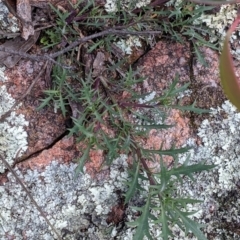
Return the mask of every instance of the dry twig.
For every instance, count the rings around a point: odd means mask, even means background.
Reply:
[[[3,163],[7,168],[13,175],[21,186],[26,193],[41,215],[52,230],[57,236],[58,239],[61,240],[62,238],[55,228],[50,222],[46,216],[43,211],[39,206],[32,196],[30,192],[27,188],[23,183],[16,173],[6,160],[4,158],[1,154],[0,157],[0,158]]]
[[[91,35],[79,39],[70,44],[70,45],[62,50],[56,52],[51,54],[37,55],[32,54],[28,54],[24,52],[18,51],[14,51],[1,46],[0,47],[0,51],[7,52],[13,54],[20,55],[21,57],[30,59],[36,61],[47,61],[47,60],[59,65],[60,64],[56,61],[54,59],[63,54],[71,50],[76,47],[80,44],[96,38],[105,36],[113,34],[118,35],[140,35],[159,34],[163,32],[159,31],[140,31],[142,32],[124,30],[120,30],[113,28],[111,28]],[[70,68],[66,66],[65,66],[63,67]]]

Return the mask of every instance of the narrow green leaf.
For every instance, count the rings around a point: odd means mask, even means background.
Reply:
[[[66,117],[66,111],[65,104],[66,104],[63,99],[62,96],[61,92],[60,94],[59,99],[60,102],[60,106],[63,116]]]
[[[174,105],[168,106],[175,109],[178,109],[184,111],[189,111],[194,112],[199,114],[206,113],[210,113],[211,111],[212,110],[197,108],[195,106],[195,101],[193,104],[189,106],[184,106]]]
[[[83,174],[83,168],[85,164],[89,157],[89,154],[91,147],[90,143],[85,150],[81,158],[78,161],[78,165],[76,169],[75,170],[75,179],[79,174],[81,171]]]
[[[207,41],[199,34],[195,31],[192,31],[192,29],[190,29],[186,31],[182,34],[184,35],[191,36],[193,38],[197,39],[199,43],[200,43],[205,46],[207,45],[209,47],[213,49],[218,50],[218,46],[217,48],[216,45],[211,43]]]
[[[158,191],[154,192],[153,193],[153,194],[157,194],[161,193],[160,194],[165,191],[168,186],[170,178],[171,175],[167,174],[168,171],[164,163],[163,162],[162,158],[160,161],[160,167],[161,171],[159,173],[155,173],[154,176],[156,176],[160,178],[160,183],[156,185],[152,185],[149,187]]]
[[[145,149],[141,150],[145,153],[149,153],[162,155],[166,155],[173,156],[177,154],[184,153],[191,149],[190,147],[186,147],[184,148],[174,149],[160,150],[162,149],[158,150],[153,150]]]
[[[126,224],[133,227],[137,227],[136,230],[136,231],[132,239],[133,240],[141,240],[146,236],[149,240],[153,240],[149,232],[149,225],[148,220],[150,217],[150,201],[151,199],[149,194],[146,204],[142,207],[137,209],[142,212],[140,217],[136,220],[133,222],[129,222]],[[154,218],[153,215],[152,218]]]
[[[94,50],[100,45],[104,43],[104,40],[101,40],[95,43],[88,49],[88,53],[90,53]]]
[[[53,96],[52,95],[46,98],[41,100],[43,102],[40,104],[41,105],[37,107],[37,110],[39,110],[43,108],[47,105],[48,105],[51,100],[52,100]]]
[[[195,164],[188,166],[183,165],[176,168],[174,168],[168,171],[168,174],[177,176],[181,175],[185,175],[190,176],[191,174],[191,173],[204,171],[208,171],[214,168],[217,165],[207,165],[200,163],[196,164]]]
[[[186,207],[187,204],[191,204],[200,203],[203,201],[189,198],[169,198],[169,201],[176,202],[174,203],[180,204],[185,207]]]
[[[165,129],[173,127],[174,125],[159,124],[152,124],[148,125],[135,125],[132,127],[136,127],[150,130],[153,129]]]
[[[200,2],[200,4],[215,5],[231,4],[234,4],[239,2],[236,0],[191,0],[191,1],[199,4]]]
[[[200,51],[198,46],[193,42],[194,52],[196,55],[198,60],[203,66],[207,67],[207,63],[202,52],[201,54],[201,51]]]
[[[128,203],[129,201],[133,196],[137,190],[138,188],[136,187],[140,184],[138,183],[139,175],[140,163],[138,160],[137,164],[135,161],[133,166],[134,168],[134,173],[129,184],[128,183],[129,187],[125,195],[125,199],[124,204]]]
[[[205,225],[198,224],[200,223],[195,222],[186,216],[190,215],[191,214],[187,213],[181,211],[177,209],[175,209],[175,210],[183,222],[186,228],[186,233],[190,232],[189,231],[189,230],[200,240],[207,240],[207,239],[204,235],[200,229],[200,228],[204,226]]]
[[[160,220],[162,224],[162,236],[163,240],[168,240],[169,238],[169,236],[173,236],[171,231],[168,226],[169,225],[167,220],[167,216],[164,208],[162,204],[161,211],[161,218]]]
[[[83,125],[82,124],[82,123],[77,120],[79,119],[74,119],[73,117],[74,124],[77,128],[79,132],[83,133],[86,137],[90,138],[94,136],[93,129],[93,124],[91,124],[91,125],[87,127]]]

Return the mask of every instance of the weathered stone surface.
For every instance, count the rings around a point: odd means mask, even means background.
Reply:
[[[170,86],[177,73],[179,77],[179,82],[178,86],[190,81],[190,57],[191,55],[189,45],[182,45],[178,43],[173,43],[166,41],[161,41],[156,44],[156,46],[151,50],[139,61],[137,66],[142,69],[141,73],[146,79],[143,84],[143,88],[138,90],[144,93],[154,91],[159,95]],[[148,137],[143,144],[144,147],[148,149],[160,149],[161,145],[163,150],[169,149],[174,145],[178,147],[182,146],[190,136],[191,132],[189,124],[190,119],[186,117],[178,110],[168,110],[169,115],[165,124],[174,125],[176,126],[166,130],[151,130]],[[150,163],[151,167],[159,167],[159,163]],[[170,157],[164,157],[165,161],[169,162],[173,159]]]
[[[78,154],[73,137],[64,137],[64,138],[57,142],[54,146],[49,149],[44,150],[37,156],[30,158],[29,159],[18,164],[16,165],[20,168],[23,169],[27,169],[29,168],[33,170],[36,169],[43,169],[47,166],[53,161],[57,161],[60,163],[68,163],[73,161]]]
[[[26,98],[22,104],[22,105],[16,112],[24,115],[29,124],[26,128],[26,130],[28,133],[28,149],[22,157],[28,156],[34,153],[47,147],[54,142],[56,138],[57,138],[66,131],[65,120],[61,114],[55,114],[52,107],[47,107],[39,111],[35,110],[40,104],[40,99],[44,98],[43,91],[46,90],[44,76],[42,76],[37,82],[31,92]],[[22,60],[12,69],[5,70],[5,74],[8,79],[6,83],[0,83],[7,85],[8,91],[16,100],[20,98],[24,94],[43,66],[43,63],[34,63],[31,61]]]
[[[219,65],[219,55],[217,52],[205,47],[201,49],[205,57],[205,60],[207,64],[207,67],[205,67],[197,61],[195,60],[193,64],[193,71],[192,88],[193,92],[192,94],[195,98],[198,107],[208,109],[212,107],[216,107],[221,105],[226,99],[224,95],[220,84]]]
[[[85,208],[89,207],[88,214],[84,228],[86,231],[91,221],[94,222],[94,235],[96,231],[95,224],[103,220],[95,216],[110,209],[111,212],[107,221],[112,222],[121,222],[124,215],[125,210],[120,203],[116,203],[115,207],[102,209],[103,203],[98,201],[100,197],[100,189],[97,185],[90,189],[90,193],[86,194],[81,191],[76,192],[73,187],[69,186],[68,180],[71,179],[71,183],[76,184],[69,176],[73,175],[75,166],[68,163],[80,157],[84,143],[77,144],[73,137],[66,137],[58,139],[66,130],[63,118],[60,113],[57,114],[53,113],[52,108],[46,108],[37,112],[36,107],[40,105],[39,98],[43,97],[42,92],[45,88],[45,83],[42,77],[17,112],[24,114],[30,125],[26,128],[28,134],[29,147],[24,156],[28,156],[34,153],[38,153],[38,156],[32,156],[27,160],[17,164],[18,169],[27,175],[22,174],[22,177],[27,176],[31,187],[34,188],[34,182],[30,182],[30,179],[36,177],[36,182],[42,186],[54,175],[55,179],[59,177],[55,172],[60,169],[63,169],[64,174],[60,171],[69,189],[69,193],[63,193],[67,200],[58,204],[50,198],[50,204],[58,206],[58,220],[56,226],[59,230],[63,230],[65,226],[70,226],[71,221],[76,221],[80,216],[85,214]],[[205,49],[207,60],[210,64],[209,70],[194,62],[191,67],[191,55],[189,46],[176,43],[172,43],[165,41],[160,42],[140,60],[138,61],[137,66],[142,69],[141,74],[147,78],[144,82],[143,86],[137,86],[137,91],[144,93],[154,91],[158,94],[162,94],[165,89],[171,84],[176,74],[179,73],[179,86],[190,81],[191,85],[192,95],[184,97],[186,102],[191,103],[196,99],[198,106],[209,107],[218,105],[225,98],[219,93],[216,97],[216,89],[219,89],[219,80],[216,69],[218,65],[217,55],[212,51]],[[198,126],[194,123],[197,119],[196,116],[190,114],[186,115],[178,110],[170,110],[166,123],[176,125],[172,128],[164,131],[155,130],[151,130],[148,137],[138,141],[147,149],[158,149],[161,147],[168,149],[174,145],[178,148],[185,144],[190,137],[194,137],[197,144],[201,143],[195,135],[192,126]],[[33,63],[30,61],[21,60],[19,64],[13,69],[6,71],[8,79],[7,86],[9,91],[16,100],[23,95],[43,65],[43,63]],[[80,183],[87,189],[93,178],[100,183],[112,176],[110,170],[106,167],[102,172],[102,167],[104,155],[102,150],[91,150],[89,162],[86,165],[86,170],[92,178],[88,177]],[[57,194],[61,194],[61,188],[64,182],[59,178]],[[113,190],[110,186],[106,184],[105,191],[102,187],[101,190],[113,194]],[[150,168],[159,168],[159,162],[149,163]],[[6,184],[7,180],[7,176],[3,175],[0,179],[1,184]],[[89,206],[89,200],[95,199],[98,205]],[[50,170],[45,181],[41,181],[45,176],[46,169]],[[74,229],[74,235],[82,227],[77,225]],[[172,158],[168,157],[164,159],[171,164]],[[71,171],[67,172],[65,166],[71,166]],[[44,205],[46,208],[50,208],[48,202]],[[66,209],[61,206],[68,202]],[[54,216],[54,211],[49,211],[50,215]],[[123,174],[118,168],[117,170],[119,175]],[[117,196],[115,195],[114,201],[116,202]],[[74,218],[77,212],[78,218]],[[57,160],[58,164],[52,162]],[[11,185],[16,180],[12,180]],[[68,224],[64,221],[68,219]],[[106,227],[105,222],[102,227]],[[114,178],[115,183],[118,179]],[[63,214],[60,216],[61,210]],[[57,139],[56,143],[53,142]]]
[[[189,44],[182,45],[178,43],[174,43],[167,41],[159,41],[153,49],[148,52],[137,64],[142,69],[141,74],[147,78],[144,83],[143,88],[144,91],[155,91],[161,93],[170,85],[177,74],[179,75],[179,83],[185,83],[190,81],[189,73],[190,71],[190,58],[191,54]]]

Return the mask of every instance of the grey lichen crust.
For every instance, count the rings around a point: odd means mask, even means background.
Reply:
[[[220,240],[225,239],[227,240],[240,239],[239,235],[240,203],[240,192],[239,194],[240,185],[240,114],[230,102],[226,101],[222,106],[212,110],[209,119],[204,120],[198,130],[198,135],[201,140],[201,145],[196,145],[194,139],[189,139],[187,145],[194,148],[187,153],[179,157],[179,163],[183,163],[189,156],[189,164],[195,164],[203,161],[207,164],[216,164],[215,168],[209,172],[203,172],[199,174],[194,174],[194,181],[184,177],[182,186],[180,183],[176,188],[178,196],[187,197],[194,199],[202,200],[204,202],[192,205],[190,203],[187,207],[188,211],[197,213],[189,216],[199,223],[205,224],[202,229],[208,240]],[[184,232],[175,225],[170,227],[174,233],[174,237],[168,239],[175,240],[197,240],[197,238],[191,235],[186,236]],[[150,229],[153,239],[163,240],[159,237],[161,234],[161,228],[157,227],[153,224],[150,224]],[[132,239],[133,232],[129,229],[125,231],[125,239]],[[127,215],[127,220],[131,222],[133,214]],[[140,185],[144,188],[148,187],[147,182]]]
[[[87,174],[80,174],[76,179],[74,178],[76,165],[72,163],[69,165],[61,165],[56,162],[52,162],[44,171],[28,170],[23,173],[16,168],[14,169],[29,189],[32,195],[42,209],[55,227],[63,237],[63,239],[73,240],[78,239],[96,240],[101,239],[111,239],[111,233],[113,229],[106,224],[107,215],[113,206],[117,204],[118,200],[116,189],[125,191],[125,187],[121,182],[128,177],[126,170],[127,164],[125,155],[121,155],[113,164],[110,170],[110,175],[109,179],[99,183],[95,181]],[[8,181],[5,185],[0,187],[0,219],[1,223],[0,228],[0,239],[6,239],[6,236],[11,236],[18,240],[22,239],[35,240],[53,240],[54,238],[45,221],[39,216],[39,212],[32,204],[26,194],[21,188],[12,174],[8,173]]]
[[[0,0],[0,40],[1,38],[1,31],[8,33],[15,33],[19,31],[18,21],[16,17],[13,16],[9,17],[9,13],[10,14],[7,7],[3,4],[2,0]]]
[[[23,115],[18,115],[13,111],[10,115],[4,122],[0,122],[0,153],[10,165],[12,164],[16,155],[20,156],[27,148],[28,143],[27,140],[27,133],[24,129],[24,126],[28,126],[28,122],[25,120]],[[11,95],[7,93],[6,86],[0,86],[0,117],[5,113],[12,107],[15,102]],[[3,172],[6,168],[4,164],[0,161],[0,173]]]
[[[213,43],[218,43],[222,48],[226,33],[227,31],[237,16],[237,10],[239,6],[239,4],[224,4],[226,5],[219,6],[219,11],[210,14],[208,13],[204,14],[200,17],[195,20],[195,24],[198,26],[203,26],[209,28],[209,30],[213,33],[212,37],[210,37],[209,41]],[[239,39],[240,33],[238,29],[232,34],[231,40],[230,38],[231,46],[231,51],[233,55],[236,59],[240,60]]]
[[[151,1],[152,0],[106,0],[105,6],[105,10],[108,12],[116,12],[119,6],[122,10],[123,9],[127,11],[130,11],[136,8],[140,8],[148,5]]]
[[[230,4],[228,5],[222,5],[217,13],[209,14],[204,14],[199,18],[195,20],[195,24],[197,25],[201,25],[205,24],[210,30],[210,31],[215,35],[208,40],[211,42],[218,42],[222,48],[224,40],[227,31],[237,16],[237,10],[239,6],[239,4]],[[231,40],[230,38],[231,46],[231,51],[233,55],[236,59],[240,60],[239,39],[240,33],[238,29],[232,34]]]
[[[207,120],[203,121],[198,134],[202,141],[202,145],[198,146],[191,144],[194,148],[190,153],[190,163],[196,163],[204,160],[208,164],[215,164],[217,165],[212,172],[205,172],[196,175],[196,179],[194,182],[185,180],[183,185],[178,188],[179,193],[186,197],[197,198],[203,201],[203,203],[188,206],[190,211],[199,211],[192,217],[197,221],[206,224],[205,232],[208,234],[208,239],[220,240],[221,239],[239,239],[239,234],[237,232],[240,216],[240,196],[239,191],[240,183],[240,114],[230,102],[226,101],[222,106],[212,110],[211,121]],[[180,237],[175,239],[197,239],[193,237],[186,238],[184,233],[176,229],[176,233]]]
[[[74,170],[77,164],[61,165],[53,161],[44,171],[30,170],[24,172],[14,169],[28,188],[35,199],[57,230],[68,240],[82,239],[93,240],[104,239],[108,240],[113,239],[132,240],[134,230],[124,227],[121,231],[113,226],[106,223],[107,216],[111,209],[118,201],[117,190],[126,191],[125,185],[121,181],[128,179],[126,155],[121,155],[112,165],[109,172],[109,179],[99,182],[93,180],[85,173],[74,180]],[[201,146],[196,146],[190,138],[189,144],[194,147],[190,152],[190,164],[204,161],[208,164],[218,164],[213,171],[195,175],[196,179],[194,182],[184,178],[183,185],[179,185],[177,190],[181,196],[203,200],[202,204],[188,205],[188,210],[197,211],[192,217],[198,222],[207,224],[204,230],[209,239],[238,239],[239,235],[234,233],[240,217],[239,212],[240,196],[238,192],[240,177],[240,145],[240,114],[229,102],[225,102],[221,108],[213,109],[209,120],[204,120],[198,134],[202,141]],[[37,239],[42,240],[55,239],[46,224],[10,172],[8,176],[9,181],[0,187],[0,239],[5,239],[7,235],[19,240],[25,238],[29,240]],[[180,240],[197,239],[187,235],[175,226],[171,226],[175,234],[173,240]],[[150,228],[153,239],[160,239],[161,229],[151,224]],[[135,218],[133,212],[128,208],[126,220],[131,221]],[[140,205],[144,203],[144,198],[139,196],[137,201]],[[141,186],[146,189],[150,186],[146,182],[142,182]],[[187,157],[181,156],[180,163]],[[135,200],[131,203],[136,204]]]

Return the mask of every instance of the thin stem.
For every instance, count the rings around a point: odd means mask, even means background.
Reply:
[[[39,212],[41,216],[45,219],[46,223],[49,225],[52,230],[57,236],[58,239],[61,240],[62,240],[62,238],[55,228],[50,222],[46,216],[43,211],[39,206],[32,196],[30,192],[27,188],[23,183],[16,173],[6,160],[0,155],[0,158],[4,164],[8,169],[14,176],[18,182],[21,186],[28,196]]]
[[[59,65],[59,63],[53,59],[71,50],[80,44],[84,43],[88,41],[96,38],[105,36],[113,34],[118,35],[140,35],[159,34],[163,32],[159,31],[140,31],[142,32],[134,31],[122,30],[118,30],[114,28],[110,28],[112,29],[105,30],[98,33],[93,34],[89,36],[84,37],[77,40],[72,43],[67,47],[62,50],[59,51],[51,54],[38,55],[30,54],[20,51],[16,51],[0,46],[0,51],[1,51],[21,56],[21,57],[31,59],[35,61],[44,61],[48,60],[54,63]],[[64,66],[65,68],[69,68],[70,67]]]
[[[155,34],[159,34],[163,32],[159,31],[140,31],[142,32],[123,30],[118,30],[114,28],[110,29],[109,29],[90,35],[91,36],[84,37],[75,41],[67,47],[64,49],[55,53],[49,55],[49,57],[54,58],[55,58],[71,50],[80,44],[96,38],[112,34],[119,35],[144,35]]]
[[[157,185],[157,184],[146,162],[141,153],[141,150],[140,149],[135,142],[135,139],[134,142],[134,146],[136,150],[136,155],[137,153],[138,158],[140,161],[142,165],[145,170],[149,180],[150,185]],[[162,196],[159,194],[158,193],[158,197],[160,201],[162,200]],[[134,139],[133,135],[132,138]]]

